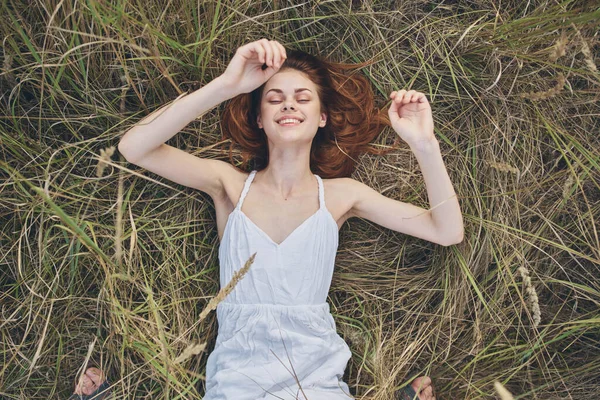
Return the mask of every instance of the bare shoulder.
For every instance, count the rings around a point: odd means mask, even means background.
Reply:
[[[341,201],[345,210],[344,215],[346,219],[353,217],[359,217],[364,218],[364,215],[360,215],[360,208],[365,199],[372,199],[376,196],[380,198],[384,196],[369,186],[355,179],[347,177],[328,180],[331,181],[332,190]]]
[[[326,203],[327,207],[340,226],[349,218],[353,216],[351,211],[355,200],[353,195],[356,191],[355,186],[355,180],[348,177],[339,178],[323,179],[323,181]]]
[[[222,182],[222,191],[217,195],[212,197],[216,207],[230,208],[232,211],[235,206],[234,199],[239,198],[245,181],[249,174],[249,173],[242,170],[233,165],[223,162],[222,167],[222,172],[221,176]]]

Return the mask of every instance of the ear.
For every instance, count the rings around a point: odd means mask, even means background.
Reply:
[[[257,123],[259,128],[262,129],[263,129],[262,122],[260,114],[257,117]]]
[[[321,120],[319,124],[319,127],[324,127],[326,124],[327,118],[327,114],[325,113],[321,113]]]

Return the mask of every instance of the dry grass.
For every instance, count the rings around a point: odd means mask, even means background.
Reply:
[[[271,36],[289,47],[297,47],[347,62],[379,58],[378,63],[362,71],[371,79],[381,106],[393,89],[404,88],[424,92],[433,106],[436,134],[465,219],[465,241],[447,248],[388,230],[364,220],[352,219],[340,231],[340,245],[329,299],[339,332],[354,352],[344,377],[356,398],[384,399],[419,374],[433,376],[440,399],[587,399],[600,397],[597,372],[600,368],[599,210],[599,77],[597,69],[599,11],[584,2],[420,2],[331,1],[303,4],[275,2],[68,2],[48,1],[3,3],[0,148],[2,227],[0,283],[0,398],[13,399],[67,398],[79,372],[89,365],[101,367],[111,379],[116,398],[199,398],[204,391],[205,359],[214,346],[217,324],[213,310],[218,300],[218,242],[213,205],[208,195],[173,183],[126,162],[114,149],[124,131],[150,112],[188,90],[195,90],[222,73],[236,48],[250,40]],[[406,144],[384,157],[364,156],[353,176],[389,197],[428,208],[427,191],[415,158]],[[227,159],[218,149],[220,107],[191,123],[168,143],[201,157]],[[385,147],[394,141],[395,133],[386,129],[378,143]]]

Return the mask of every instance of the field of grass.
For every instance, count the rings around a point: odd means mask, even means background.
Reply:
[[[339,333],[354,352],[343,377],[357,399],[391,399],[393,392],[419,374],[432,376],[440,399],[499,399],[498,382],[517,399],[600,399],[600,238],[600,115],[599,35],[600,6],[595,1],[310,1],[111,1],[7,0],[1,4],[0,151],[1,262],[0,271],[0,399],[67,399],[77,376],[86,366],[101,366],[112,380],[115,398],[189,399],[203,395],[206,358],[214,346],[218,323],[210,301],[219,291],[218,240],[212,199],[205,193],[178,185],[127,162],[115,148],[124,132],[146,115],[185,92],[197,89],[222,74],[238,46],[263,37],[341,62],[377,61],[361,71],[371,80],[380,107],[392,90],[403,88],[425,93],[432,107],[436,136],[464,215],[465,237],[461,244],[445,247],[392,231],[355,217],[343,225],[329,300]],[[406,144],[383,156],[364,155],[352,177],[392,198],[429,208],[426,188],[417,161]],[[167,143],[200,157],[227,160],[219,145],[222,141],[219,122],[223,104],[195,120]],[[389,147],[397,134],[387,127],[376,144]]]

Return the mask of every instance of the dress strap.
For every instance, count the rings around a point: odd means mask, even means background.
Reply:
[[[325,208],[324,192],[324,188],[322,180],[320,176],[315,174],[315,178],[316,177],[318,181],[319,190],[319,201],[320,207],[321,209]]]
[[[245,182],[240,198],[237,205],[236,204],[236,209],[241,209],[242,205],[243,202],[248,192],[249,188],[250,185],[257,171],[258,170],[254,170],[252,171],[251,171]]]

